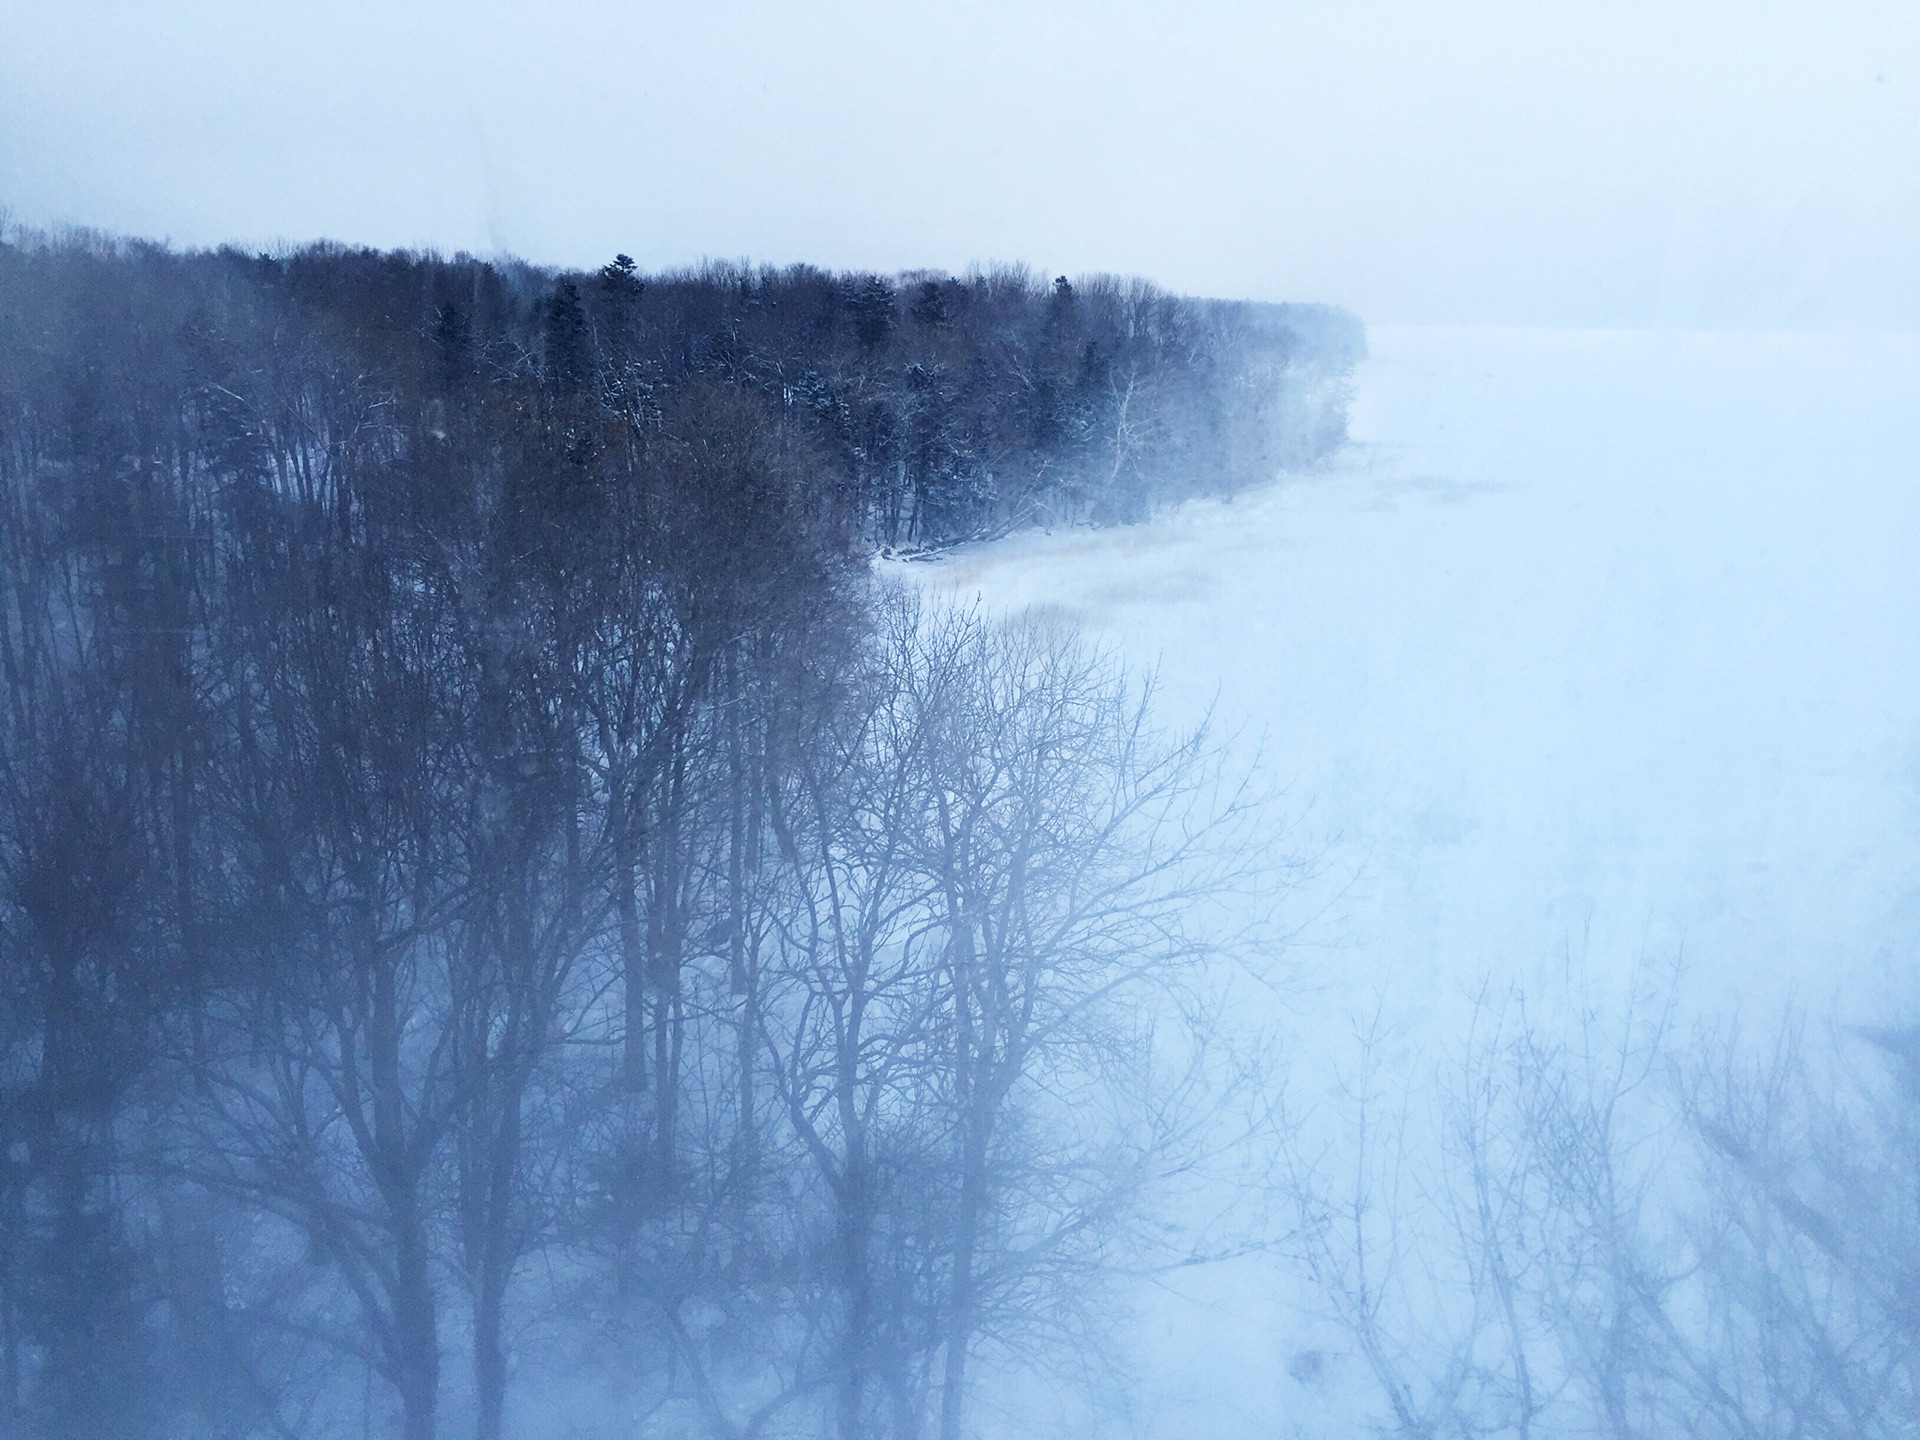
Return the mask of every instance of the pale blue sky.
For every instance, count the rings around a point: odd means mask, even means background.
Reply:
[[[1920,4],[1481,3],[772,5],[272,3],[9,0],[0,7],[0,200],[20,223],[86,223],[193,243],[314,238],[475,249],[586,265],[623,249],[653,267],[713,256],[893,268],[1022,259],[1049,271],[1136,271],[1188,292],[1340,301],[1373,320],[1652,325],[1920,325]]]

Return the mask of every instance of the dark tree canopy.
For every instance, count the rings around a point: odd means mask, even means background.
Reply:
[[[555,273],[513,263],[318,246],[271,255],[169,252],[158,247],[83,239],[0,249],[10,396],[18,400],[55,385],[74,425],[126,423],[96,362],[123,370],[145,390],[148,420],[189,391],[232,407],[249,405],[295,353],[329,361],[367,391],[400,400],[553,407],[569,396],[582,426],[654,424],[666,395],[695,381],[723,383],[761,396],[814,451],[812,467],[835,488],[858,537],[893,546],[939,546],[1028,524],[1133,519],[1163,501],[1241,488],[1325,455],[1344,435],[1342,378],[1358,347],[1358,328],[1335,311],[1188,300],[1110,276],[1047,283],[1019,270],[898,277],[720,266],[644,278],[623,254],[591,275]]]

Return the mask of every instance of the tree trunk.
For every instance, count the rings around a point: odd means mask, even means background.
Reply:
[[[960,1202],[957,1213],[951,1290],[949,1298],[942,1383],[939,1440],[959,1440],[964,1414],[967,1363],[975,1321],[976,1252],[987,1200],[987,1139],[991,1129],[993,1098],[968,1059],[968,1081],[963,1090],[964,1104]],[[972,1024],[963,1027],[963,1035],[971,1036]]]
[[[499,1440],[502,1435],[506,1384],[506,1358],[502,1336],[506,1284],[504,1274],[490,1273],[482,1277],[474,1309],[474,1365],[477,1413],[476,1440]]]
[[[685,758],[677,754],[667,773],[663,809],[653,826],[649,856],[651,873],[646,931],[652,988],[654,1047],[654,1122],[652,1167],[657,1183],[666,1190],[673,1188],[678,1160],[679,1121],[678,1104],[684,1031],[682,971],[685,956],[686,926],[683,879],[686,867],[681,822],[685,793]]]
[[[440,1361],[437,1337],[437,1319],[424,1237],[415,1224],[403,1227],[398,1246],[394,1303],[394,1329],[402,1404],[404,1440],[434,1440],[437,1424],[437,1395]]]
[[[394,1244],[394,1279],[391,1299],[396,1382],[402,1398],[405,1440],[434,1440],[440,1360],[437,1333],[437,1305],[432,1284],[428,1230],[420,1187],[420,1164],[410,1127],[400,1057],[403,1022],[399,1012],[398,983],[393,964],[378,955],[372,918],[364,913],[360,919],[363,974],[370,970],[367,1021],[368,1068],[374,1153],[368,1157],[379,1183]]]
[[[850,1193],[841,1215],[840,1240],[845,1331],[840,1372],[836,1389],[837,1440],[863,1440],[865,1402],[871,1343],[871,1290],[868,1269],[868,1218],[863,1214],[865,1185],[858,1185],[859,1199]],[[855,1181],[850,1168],[850,1190]]]
[[[962,1197],[956,1237],[952,1291],[950,1297],[941,1394],[940,1440],[959,1440],[964,1413],[966,1371],[973,1326],[973,1300],[976,1235],[984,1198],[984,1185],[970,1162],[962,1179]]]
[[[858,1109],[856,1064],[861,1033],[860,1002],[856,994],[848,1027],[848,1045],[838,1057],[836,1082],[845,1153],[838,1219],[842,1298],[845,1307],[842,1364],[837,1397],[838,1440],[863,1440],[865,1429],[865,1402],[872,1347],[872,1278],[870,1270],[874,1200],[865,1129]]]
[[[646,1057],[647,1035],[645,988],[645,962],[638,909],[638,840],[633,822],[631,798],[622,802],[625,811],[619,823],[615,872],[615,904],[622,979],[623,1023],[620,1075],[621,1088],[636,1094],[646,1089]]]
[[[479,1251],[473,1312],[474,1336],[474,1369],[477,1411],[476,1440],[500,1440],[503,1431],[508,1362],[503,1337],[506,1299],[517,1257],[512,1232],[514,1191],[519,1169],[525,1072],[517,1055],[499,1100],[488,1145],[484,1229]]]

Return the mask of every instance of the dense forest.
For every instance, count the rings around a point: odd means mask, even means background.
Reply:
[[[278,255],[190,254],[84,238],[12,245],[2,252],[8,401],[71,420],[74,406],[132,413],[133,396],[90,391],[117,377],[193,426],[201,469],[244,470],[298,425],[384,447],[388,465],[418,466],[462,428],[483,444],[525,446],[536,433],[570,469],[606,472],[626,438],[670,431],[689,394],[725,389],[772,427],[848,544],[918,550],[1032,525],[1137,519],[1165,500],[1234,490],[1329,455],[1345,438],[1345,378],[1364,343],[1352,318],[1327,308],[1193,301],[1112,276],[1042,283],[1023,270],[890,277],[722,266],[647,278],[623,255],[590,276],[509,264],[317,246]],[[122,444],[163,444],[157,431],[120,436]]]
[[[37,1437],[616,1434],[961,1435],[976,1360],[1083,1359],[1111,1257],[1146,1225],[1156,1181],[1192,1163],[1207,1066],[1190,907],[1246,869],[1241,802],[1204,732],[1161,733],[1144,687],[1068,634],[932,606],[875,580],[871,559],[1045,523],[1124,521],[1168,500],[1258,483],[1339,443],[1357,330],[1335,312],[1179,300],[1132,281],[713,269],[645,277],[623,256],[594,274],[323,247],[260,255],[27,235],[0,251],[0,1433]]]

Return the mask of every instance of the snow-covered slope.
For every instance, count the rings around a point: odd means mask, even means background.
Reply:
[[[1068,615],[1162,674],[1171,709],[1193,715],[1216,697],[1223,723],[1265,736],[1266,763],[1288,782],[1287,815],[1323,865],[1302,913],[1329,906],[1288,961],[1307,984],[1295,1025],[1323,1045],[1377,998],[1413,1042],[1443,1038],[1446,1018],[1484,977],[1540,991],[1572,967],[1598,984],[1685,953],[1690,996],[1708,1008],[1770,1006],[1784,995],[1858,1016],[1920,995],[1913,969],[1920,913],[1920,337],[1376,330],[1358,378],[1352,453],[1334,470],[1124,530],[1025,535],[905,569],[934,590]],[[1216,1287],[1201,1336],[1172,1321],[1149,1412],[1227,1433],[1271,1432],[1286,1401],[1284,1314],[1264,1309],[1257,1278]]]

